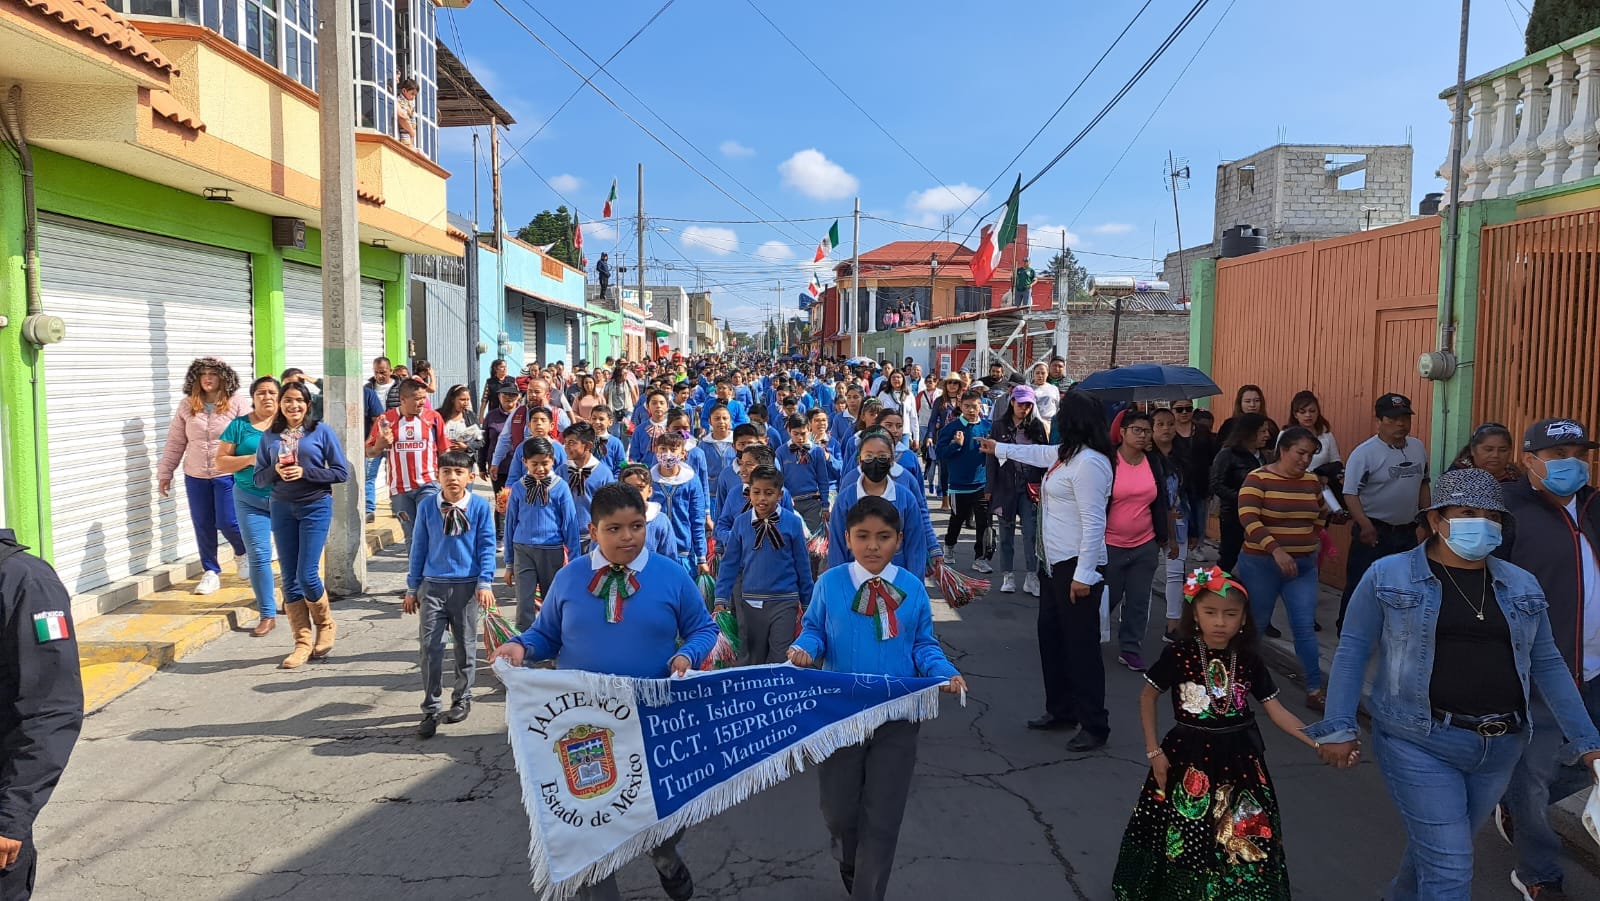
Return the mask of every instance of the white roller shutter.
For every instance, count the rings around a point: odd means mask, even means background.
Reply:
[[[525,304],[522,309],[523,337],[523,369],[530,365],[543,365],[543,340],[539,324],[539,313],[530,305]]]
[[[70,593],[80,593],[197,553],[180,466],[169,498],[159,497],[156,472],[187,369],[195,357],[216,356],[231,364],[246,387],[254,372],[250,266],[246,254],[73,220],[40,217],[41,289],[46,310],[66,320],[67,340],[44,351],[54,564]]]
[[[314,378],[323,377],[323,328],[322,273],[320,268],[286,261],[284,265],[284,316],[286,343],[286,365],[304,370]],[[369,369],[371,359],[384,354],[383,305],[383,288],[381,282],[362,280],[360,301],[362,362],[363,371]]]

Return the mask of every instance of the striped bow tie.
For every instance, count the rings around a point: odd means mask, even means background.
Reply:
[[[775,510],[771,515],[755,518],[753,525],[756,537],[755,548],[760,549],[765,543],[775,549],[781,549],[785,546],[779,527],[779,511]]]
[[[528,503],[544,505],[548,505],[550,501],[550,487],[555,479],[549,477],[541,480],[535,478],[530,474],[524,476],[522,481],[525,489],[525,499]]]
[[[593,472],[594,466],[579,470],[575,467],[569,468],[568,479],[569,486],[574,496],[580,498],[587,497],[588,492],[587,485],[587,480]]]
[[[852,604],[852,611],[872,618],[879,640],[886,640],[896,637],[899,633],[896,611],[907,595],[896,586],[880,577],[875,577],[863,583],[857,592]]]
[[[744,485],[742,489],[742,497],[744,498],[744,502],[740,512],[748,512],[752,509],[752,505],[749,499],[749,485]]]
[[[467,533],[469,526],[469,519],[465,510],[451,502],[442,502],[441,507],[444,533],[448,536],[460,536]]]

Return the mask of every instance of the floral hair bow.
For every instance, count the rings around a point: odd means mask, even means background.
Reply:
[[[1241,595],[1245,594],[1243,586],[1218,566],[1214,565],[1208,568],[1203,567],[1194,569],[1185,580],[1183,593],[1186,601],[1191,602],[1201,594],[1209,591],[1225,597],[1230,589],[1238,590]]]

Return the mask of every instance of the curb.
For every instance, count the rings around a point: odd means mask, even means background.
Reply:
[[[207,597],[191,594],[199,563],[177,563],[77,602],[73,610],[99,611],[76,624],[85,713],[91,713],[132,690],[159,671],[227,633],[251,630],[261,619],[249,580],[236,572],[222,576],[222,588]],[[400,540],[402,532],[399,521],[385,514],[364,529],[368,555],[375,555]]]

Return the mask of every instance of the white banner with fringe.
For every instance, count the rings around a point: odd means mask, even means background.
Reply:
[[[515,668],[497,660],[494,669],[506,686],[508,729],[531,828],[530,862],[534,887],[546,899],[565,901],[582,885],[597,882],[677,832],[716,815],[841,748],[862,742],[880,725],[891,720],[921,721],[937,716],[939,680],[832,673],[780,664],[697,673],[681,679],[643,680],[574,671]]]

